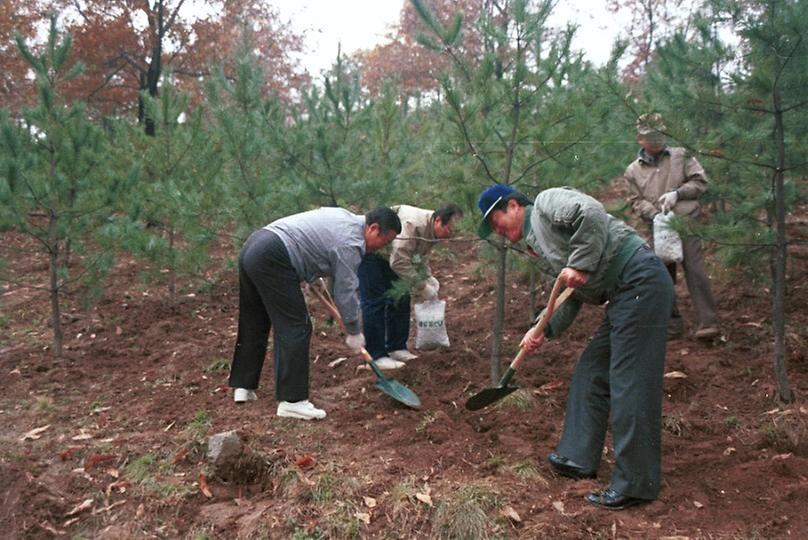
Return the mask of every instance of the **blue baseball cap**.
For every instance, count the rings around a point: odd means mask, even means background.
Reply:
[[[517,191],[510,186],[502,184],[495,184],[484,190],[480,195],[478,201],[478,207],[482,215],[482,220],[478,228],[478,234],[480,238],[487,238],[493,231],[487,220],[495,205],[510,195]]]

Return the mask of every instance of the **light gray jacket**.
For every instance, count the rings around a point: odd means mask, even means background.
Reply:
[[[264,228],[277,234],[283,242],[289,254],[292,265],[301,281],[312,282],[320,277],[332,276],[333,286],[333,297],[349,334],[360,333],[359,320],[360,309],[358,291],[359,282],[357,271],[365,252],[365,241],[364,237],[365,217],[353,214],[343,208],[326,207],[288,216],[275,221]]]

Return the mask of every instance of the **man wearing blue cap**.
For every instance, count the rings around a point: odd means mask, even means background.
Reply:
[[[607,213],[600,201],[571,188],[552,188],[541,192],[533,202],[507,185],[498,184],[483,190],[477,203],[483,218],[478,231],[483,239],[495,232],[513,242],[524,240],[541,274],[549,280],[558,275],[564,285],[576,289],[569,300],[556,309],[543,335],[526,334],[520,344],[529,352],[535,352],[546,338],[556,338],[571,324],[582,304],[606,304],[605,317],[578,361],[571,381],[562,436],[556,451],[548,456],[551,467],[559,474],[577,479],[594,478],[598,469],[610,417],[614,445],[615,463],[610,484],[607,489],[590,493],[585,499],[596,506],[616,510],[649,502],[657,497],[660,487],[662,390],[667,328],[673,297],[672,281],[663,264],[631,227]]]

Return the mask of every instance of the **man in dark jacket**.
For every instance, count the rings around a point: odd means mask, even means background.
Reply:
[[[246,242],[239,257],[239,315],[238,332],[229,382],[234,389],[234,400],[239,403],[254,400],[266,352],[270,329],[274,326],[274,350],[275,390],[278,403],[277,415],[308,420],[325,418],[325,411],[317,408],[309,401],[309,347],[312,328],[300,281],[312,282],[320,277],[331,276],[333,284],[333,296],[347,331],[346,343],[357,354],[366,343],[358,325],[360,312],[357,270],[365,253],[377,250],[392,241],[401,230],[400,219],[390,208],[378,208],[361,217],[341,208],[321,208],[279,219],[253,233]]]
[[[672,282],[663,264],[631,227],[608,214],[598,201],[571,188],[553,188],[541,192],[533,202],[509,186],[497,184],[483,191],[477,203],[483,218],[479,231],[483,239],[493,231],[513,242],[524,240],[542,275],[547,279],[560,279],[564,285],[575,289],[573,295],[555,311],[543,335],[526,334],[521,344],[529,353],[537,350],[546,338],[555,338],[569,326],[583,303],[606,304],[606,316],[579,359],[574,371],[567,402],[563,433],[556,452],[549,454],[549,463],[558,474],[578,479],[596,477],[610,416],[614,447],[615,465],[608,489],[590,493],[586,498],[591,504],[610,509],[621,509],[656,499],[660,488],[662,388],[666,343],[666,331],[673,295]]]

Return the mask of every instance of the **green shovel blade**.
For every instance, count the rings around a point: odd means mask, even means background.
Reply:
[[[383,393],[397,401],[407,406],[418,410],[421,406],[420,400],[416,394],[406,386],[394,379],[385,377],[374,361],[368,362],[377,377],[375,386]]]

